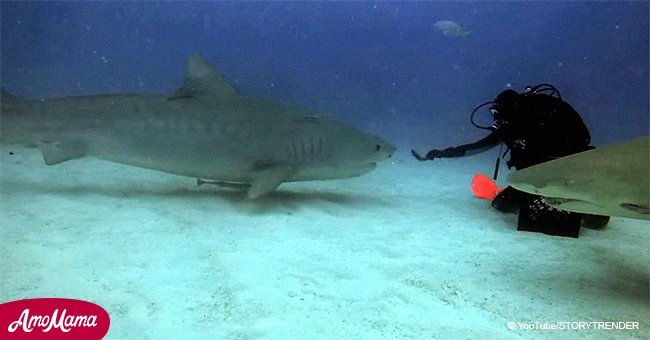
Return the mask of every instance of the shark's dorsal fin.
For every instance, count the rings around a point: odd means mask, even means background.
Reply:
[[[200,55],[191,55],[188,60],[186,75],[183,86],[172,94],[169,98],[170,100],[182,98],[212,98],[220,100],[225,100],[231,98],[239,97],[240,95],[236,89],[225,79],[221,73],[209,64]]]

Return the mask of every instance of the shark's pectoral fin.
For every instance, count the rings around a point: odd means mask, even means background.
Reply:
[[[86,148],[84,143],[77,141],[68,141],[64,142],[48,142],[40,144],[39,148],[43,156],[45,164],[52,165],[60,163],[69,160],[81,158],[86,155]]]
[[[269,193],[276,189],[282,182],[290,178],[292,171],[291,167],[285,166],[275,166],[263,169],[256,172],[256,176],[247,192],[247,198],[254,199]]]

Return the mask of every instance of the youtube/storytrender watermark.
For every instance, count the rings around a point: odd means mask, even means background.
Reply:
[[[639,322],[633,321],[571,321],[547,322],[531,321],[533,322],[507,322],[507,328],[511,330],[521,329],[522,330],[639,330]]]

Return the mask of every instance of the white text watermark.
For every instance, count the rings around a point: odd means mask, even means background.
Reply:
[[[511,330],[519,329],[526,330],[639,330],[639,322],[633,321],[571,321],[547,322],[531,321],[533,322],[507,322],[507,328]]]

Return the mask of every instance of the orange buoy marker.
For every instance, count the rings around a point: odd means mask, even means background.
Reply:
[[[486,176],[482,174],[476,174],[471,182],[471,187],[473,192],[476,197],[483,199],[489,200],[493,200],[499,192],[500,192],[504,189],[498,188],[495,182]]]

